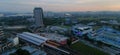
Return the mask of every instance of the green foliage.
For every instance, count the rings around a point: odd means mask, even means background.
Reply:
[[[19,49],[14,53],[9,54],[11,55],[31,55],[27,50]]]
[[[84,44],[84,43],[79,42],[77,43],[76,43],[72,45],[71,46],[72,49],[76,50],[85,55],[110,55],[108,54],[103,52],[95,48],[93,48]]]
[[[71,37],[70,39],[67,39],[67,44],[69,47],[72,43]]]
[[[12,54],[8,54],[11,55],[18,55],[14,53],[10,53]]]
[[[58,18],[60,19],[52,18],[44,18],[43,21],[45,25],[45,26],[50,25],[60,25],[63,21],[64,23],[64,18]]]
[[[18,16],[16,17],[2,17],[0,21],[0,23],[3,22],[4,22],[5,25],[12,25],[10,26],[15,25],[28,25],[32,23],[30,22],[26,19],[31,17],[26,17]]]

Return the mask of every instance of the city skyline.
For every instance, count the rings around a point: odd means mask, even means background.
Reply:
[[[32,12],[33,8],[36,7],[41,7],[45,10],[43,11],[54,11],[58,12],[71,11],[120,11],[120,2],[119,4],[120,0],[103,0],[105,1],[101,0],[11,0],[13,1],[9,0],[1,0],[0,3],[0,8],[1,6],[0,12]]]

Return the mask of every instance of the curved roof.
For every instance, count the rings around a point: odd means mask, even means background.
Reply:
[[[30,35],[34,37],[34,38],[38,38],[45,41],[48,40],[48,39],[39,35],[27,32],[23,32],[23,34],[28,35]]]
[[[27,41],[36,45],[41,45],[41,44],[46,42],[48,39],[38,35],[32,33],[24,32],[22,34],[18,34],[17,36],[22,39]]]

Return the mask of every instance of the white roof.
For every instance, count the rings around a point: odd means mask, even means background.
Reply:
[[[49,40],[48,39],[39,35],[27,32],[23,32],[23,34],[34,36],[35,38],[39,38],[45,41]]]
[[[83,29],[89,28],[91,27],[78,27],[78,29],[85,30]]]
[[[41,45],[41,44],[46,42],[48,40],[44,38],[44,39],[40,36],[38,35],[26,32],[25,32],[21,34],[16,35],[18,36],[18,37],[32,43],[37,45]]]
[[[91,28],[91,26],[84,25],[80,24],[73,26],[73,28],[77,28],[78,29],[83,30],[87,28]]]

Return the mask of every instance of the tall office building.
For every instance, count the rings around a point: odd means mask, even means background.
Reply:
[[[36,27],[43,27],[44,26],[43,21],[43,9],[38,7],[39,8],[34,8],[34,12],[35,24]]]

